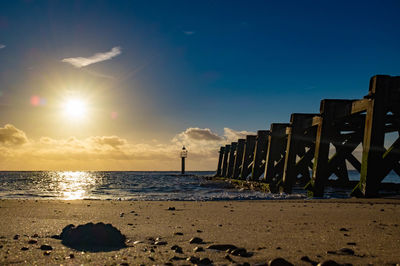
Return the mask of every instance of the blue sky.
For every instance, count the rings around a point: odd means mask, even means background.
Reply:
[[[361,98],[368,93],[369,78],[376,74],[399,75],[400,65],[400,1],[37,1],[26,1],[0,1],[0,44],[4,46],[0,51],[0,91],[1,125],[10,124],[23,131],[29,138],[36,139],[46,136],[58,139],[73,136],[82,138],[115,135],[135,143],[147,143],[157,141],[165,145],[180,133],[191,128],[208,129],[222,137],[226,129],[254,131],[268,128],[271,122],[288,122],[292,112],[319,112],[319,101],[324,98]],[[58,125],[59,119],[47,117],[54,110],[60,90],[78,83],[82,94],[91,96],[94,100],[93,108],[100,113],[118,112],[118,118],[111,121],[99,119],[89,127],[70,128]],[[78,68],[61,60],[67,58],[86,57],[110,51],[114,47],[119,47],[121,53],[107,60]],[[47,103],[35,109],[28,103],[32,95],[40,95]]]

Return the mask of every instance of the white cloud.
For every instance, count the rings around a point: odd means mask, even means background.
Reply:
[[[247,135],[256,135],[256,133],[248,131],[238,131],[228,128],[224,128],[224,135],[227,141],[229,142],[233,142],[238,140],[239,139],[245,139]]]
[[[6,124],[2,129],[0,126],[0,144],[6,145],[9,146],[16,146],[24,144],[28,142],[27,138],[24,132],[21,130],[10,124]]]
[[[6,47],[6,45],[0,44],[0,49],[2,49]]]
[[[92,64],[112,59],[112,58],[117,56],[122,53],[121,52],[121,48],[119,47],[113,47],[110,51],[102,53],[97,53],[90,57],[83,57],[65,58],[61,60],[62,62],[69,63],[78,68],[84,67],[89,65]]]

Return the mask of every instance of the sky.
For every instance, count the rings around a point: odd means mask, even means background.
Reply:
[[[184,144],[188,149],[187,170],[215,170],[220,146],[262,129],[269,129],[271,123],[288,122],[292,112],[318,113],[321,99],[359,99],[368,93],[369,78],[377,74],[400,75],[400,1],[394,1],[171,1],[25,1],[0,1],[0,170],[180,170],[179,152]]]

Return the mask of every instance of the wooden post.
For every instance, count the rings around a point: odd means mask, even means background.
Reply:
[[[230,145],[226,145],[225,148],[223,162],[221,177],[225,177],[227,173],[228,163],[228,157],[230,149]]]
[[[382,165],[382,157],[385,152],[384,144],[385,132],[385,116],[387,112],[386,105],[390,99],[390,85],[391,77],[389,76],[378,75],[371,78],[370,83],[370,97],[373,99],[367,110],[366,114],[364,134],[362,160],[361,166],[360,185],[361,193],[366,197],[374,197],[378,195],[379,185],[381,178],[380,173]]]
[[[246,137],[246,141],[244,149],[243,159],[240,176],[240,179],[247,179],[248,175],[251,173],[252,169],[252,164],[254,156],[254,151],[255,147],[256,137],[255,135],[247,135]]]
[[[334,126],[334,122],[336,113],[348,108],[354,100],[331,100],[326,99],[321,101],[320,110],[320,120],[318,126],[316,138],[314,159],[313,170],[313,174],[311,184],[311,191],[312,196],[317,197],[322,197],[324,193],[324,186],[330,175],[329,170],[329,154],[330,144],[333,140],[335,130]]]
[[[269,130],[258,130],[257,133],[257,137],[254,151],[254,155],[252,171],[251,177],[250,179],[254,181],[258,181],[259,177],[263,174],[265,167],[266,153],[268,145],[268,137],[270,133]]]
[[[232,178],[233,172],[234,163],[235,159],[236,150],[237,146],[237,142],[232,142],[228,161],[228,168],[226,177],[228,178]]]
[[[305,147],[304,142],[312,142],[316,139],[305,139],[304,133],[306,129],[310,128],[312,125],[312,118],[319,114],[307,114],[295,113],[291,115],[291,120],[290,127],[288,127],[286,132],[288,136],[286,150],[284,167],[283,174],[283,191],[286,193],[292,193],[292,187],[295,183],[298,175],[300,171],[296,167],[296,156],[301,154],[304,155],[305,153]],[[306,166],[306,171],[308,171],[308,166]]]
[[[286,128],[291,125],[287,123],[272,123],[270,130],[269,143],[266,158],[265,174],[264,175],[265,181],[270,184],[270,191],[276,191],[275,185],[277,184],[279,178],[281,178],[284,164],[284,155],[286,148]],[[282,167],[279,169],[278,165]]]
[[[218,177],[221,176],[222,170],[222,165],[225,149],[225,147],[220,147],[219,156],[217,169],[215,177],[216,176]]]
[[[234,179],[238,179],[240,174],[243,158],[244,147],[245,145],[246,140],[244,139],[239,139],[238,142],[236,150],[236,154],[234,164],[233,176],[231,177]]]

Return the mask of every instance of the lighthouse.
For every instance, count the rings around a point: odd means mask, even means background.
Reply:
[[[181,156],[181,173],[182,175],[185,174],[185,159],[187,156],[187,151],[185,147],[185,146],[182,147]]]

